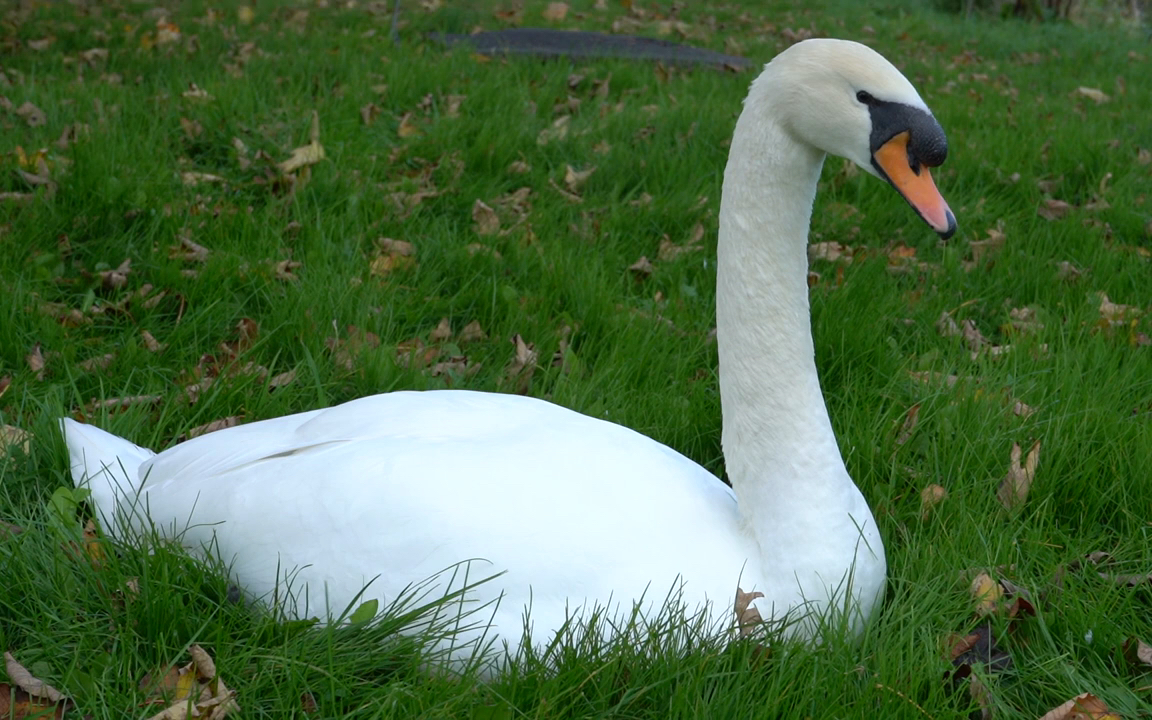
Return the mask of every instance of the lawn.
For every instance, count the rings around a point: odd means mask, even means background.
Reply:
[[[385,2],[138,3],[131,1],[8,4],[0,28],[0,565],[0,646],[76,702],[75,717],[152,716],[143,676],[186,661],[191,644],[209,650],[245,717],[958,717],[983,707],[997,718],[1036,717],[1082,693],[1092,693],[1125,718],[1145,714],[1152,699],[1152,665],[1135,657],[1135,638],[1152,643],[1152,274],[1152,110],[1147,33],[1093,17],[1087,26],[952,15],[912,1],[689,4],[573,1],[564,17],[547,3],[403,3],[394,44]],[[329,631],[281,621],[236,599],[225,573],[166,546],[151,548],[82,539],[55,417],[72,415],[155,449],[223,423],[249,422],[392,390],[453,387],[529,394],[640,430],[723,476],[714,326],[716,216],[729,137],[753,72],[680,68],[633,61],[487,58],[427,40],[428,31],[466,32],[522,24],[663,36],[764,62],[801,36],[835,36],[869,43],[905,71],[950,136],[949,161],[933,175],[961,225],[955,238],[941,243],[887,186],[833,158],[826,165],[813,218],[810,286],[817,365],[846,465],[872,505],[888,550],[891,580],[883,609],[858,643],[831,641],[819,648],[702,642],[685,652],[668,651],[657,638],[570,649],[552,670],[530,661],[491,684],[422,671],[419,650],[390,640],[401,617]],[[981,627],[1011,661],[961,663],[980,683],[947,682],[961,638]],[[1031,488],[1007,509],[997,493],[1007,476]],[[994,575],[981,598],[969,590],[982,571]]]

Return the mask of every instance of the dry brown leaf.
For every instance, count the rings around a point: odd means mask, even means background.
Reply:
[[[511,340],[515,347],[515,353],[513,358],[506,369],[506,377],[516,383],[516,391],[520,394],[526,394],[536,367],[538,355],[533,344],[525,342],[518,332]]]
[[[552,122],[550,127],[541,130],[537,137],[537,145],[544,146],[552,142],[562,140],[567,137],[571,115],[562,115]]]
[[[46,124],[47,120],[45,113],[34,104],[26,101],[13,112],[17,115],[22,118],[29,127],[38,127]]]
[[[53,703],[58,703],[66,701],[65,695],[50,685],[33,676],[28,670],[18,663],[10,652],[5,652],[4,656],[7,673],[9,678],[13,683],[32,697],[49,701]]]
[[[19,447],[25,455],[30,454],[30,443],[32,436],[29,432],[17,427],[5,424],[0,426],[0,459],[6,458],[13,447]]]
[[[637,280],[642,280],[651,275],[654,269],[653,265],[646,256],[642,256],[628,268],[633,274]]]
[[[1070,282],[1074,282],[1081,277],[1082,271],[1070,262],[1066,261],[1061,261],[1058,265],[1058,270],[1057,274],[1060,279]]]
[[[512,161],[508,168],[507,172],[514,174],[525,174],[531,171],[531,166],[522,160]]]
[[[460,108],[463,102],[467,99],[466,95],[449,94],[444,96],[444,113],[445,117],[454,118],[460,116]]]
[[[1096,696],[1090,693],[1083,693],[1043,715],[1039,720],[1122,720],[1119,715],[1110,711],[1107,705]]]
[[[986,616],[996,611],[1003,596],[1003,591],[999,583],[986,572],[980,572],[973,580],[970,586],[970,594],[975,605],[975,611],[978,616]]]
[[[274,264],[274,275],[278,280],[290,282],[294,283],[299,281],[299,276],[295,274],[295,270],[301,267],[302,263],[289,259],[285,259]]]
[[[1073,207],[1068,203],[1057,199],[1046,198],[1037,210],[1038,214],[1045,219],[1052,221],[1057,220],[1065,216]]]
[[[212,421],[190,429],[185,434],[185,438],[192,438],[211,433],[220,430],[234,427],[240,424],[242,420],[242,416],[231,416]]]
[[[13,687],[5,683],[0,683],[0,717],[15,720],[22,720],[34,718],[38,720],[43,720],[47,718],[62,719],[65,715],[66,710],[71,707],[71,702],[67,700],[57,703],[42,699],[34,698],[24,691],[17,687]]]
[[[370,102],[360,108],[360,115],[363,125],[370,126],[381,113],[381,109],[374,103]]]
[[[141,336],[147,350],[153,353],[157,353],[161,352],[165,349],[166,344],[161,343],[147,330],[141,329]]]
[[[11,376],[0,376],[0,397],[2,397],[11,385]]]
[[[1007,237],[1003,231],[1003,225],[1002,221],[998,221],[997,226],[986,230],[988,238],[978,241],[971,241],[969,245],[973,262],[978,263],[983,259],[997,253],[1004,245]]]
[[[1098,291],[1097,296],[1101,299],[1099,310],[1101,318],[1100,325],[1105,326],[1116,326],[1123,325],[1142,314],[1142,310],[1138,307],[1114,303],[1110,301],[1106,293]]]
[[[1097,104],[1102,104],[1109,101],[1110,97],[1099,89],[1081,86],[1076,89],[1075,94],[1092,100]]]
[[[224,177],[208,173],[192,171],[183,171],[181,175],[182,184],[186,186],[194,186],[207,183],[227,183]]]
[[[909,408],[906,415],[896,439],[897,445],[903,445],[910,439],[918,422],[918,417],[921,405],[918,403]]]
[[[109,353],[92,357],[76,364],[78,367],[86,372],[93,372],[106,369],[113,363],[116,357],[115,353]]]
[[[347,325],[345,338],[333,337],[327,338],[325,342],[327,346],[333,353],[333,359],[339,365],[350,371],[354,371],[356,366],[356,360],[365,349],[374,349],[379,347],[380,343],[378,336],[371,332],[362,330],[354,325]]]
[[[948,491],[940,485],[932,484],[925,487],[921,492],[921,516],[923,520],[927,518],[935,507],[948,498]]]
[[[268,382],[268,386],[270,390],[288,385],[295,381],[297,374],[297,370],[290,370],[273,376]]]
[[[311,119],[310,140],[307,145],[293,149],[289,158],[277,164],[277,166],[283,174],[289,174],[298,169],[319,163],[326,157],[324,148],[319,141],[320,125],[318,111],[313,110]]]
[[[152,688],[149,697],[149,704],[171,704],[153,717],[149,720],[183,720],[194,717],[203,720],[221,720],[232,712],[239,710],[234,691],[229,690],[217,673],[213,660],[199,645],[193,645],[188,649],[193,661],[180,668],[171,667],[154,683],[149,673],[140,682],[141,689]]]
[[[458,336],[458,341],[462,343],[467,343],[479,341],[486,339],[487,335],[483,330],[478,321],[473,320],[462,329]]]
[[[1027,418],[1035,412],[1035,409],[1021,401],[1015,401],[1013,407],[1013,412],[1017,417]]]
[[[764,597],[763,593],[757,592],[746,593],[739,587],[735,597],[734,609],[738,628],[741,636],[747,636],[763,623],[763,619],[756,607],[751,604],[753,600]]]
[[[1125,642],[1123,646],[1123,651],[1126,658],[1129,662],[1138,667],[1145,669],[1152,668],[1152,645],[1148,645],[1138,638],[1134,637],[1129,637]]]
[[[413,114],[410,112],[403,115],[399,122],[397,132],[398,136],[402,138],[408,138],[420,135],[420,129],[412,122]]]
[[[596,170],[596,165],[582,171],[577,171],[570,165],[566,165],[564,183],[568,190],[574,194],[578,194],[583,187],[587,180]]]
[[[198,87],[196,83],[190,82],[187,90],[182,93],[182,97],[192,100],[204,102],[210,101],[214,99],[212,95]]]
[[[127,283],[127,277],[131,271],[131,259],[127,258],[115,269],[106,271],[102,271],[98,273],[102,285],[104,289],[118,289],[124,287]]]
[[[179,244],[169,247],[169,258],[195,262],[206,262],[211,250],[194,242],[185,233],[179,236]]]
[[[309,715],[318,714],[319,710],[318,705],[312,693],[306,691],[301,694],[301,708],[304,713]]]
[[[559,22],[565,19],[569,10],[569,5],[564,2],[550,2],[542,13],[543,19],[553,22]]]
[[[846,263],[852,263],[852,258],[853,248],[835,241],[825,241],[810,244],[807,249],[809,261],[820,260],[831,262],[842,260]]]
[[[32,349],[26,356],[25,360],[29,368],[34,374],[35,378],[39,381],[44,380],[45,372],[45,359],[41,349],[40,343],[36,343]]]
[[[117,397],[100,400],[91,400],[87,406],[89,414],[102,409],[111,410],[115,410],[143,404],[160,404],[163,400],[163,396],[157,394],[155,395],[140,395]]]
[[[499,231],[500,221],[494,209],[479,199],[476,199],[472,208],[472,217],[475,223],[474,228],[475,232],[479,235],[492,235]]]
[[[1041,440],[1036,440],[1029,450],[1022,466],[1021,463],[1022,450],[1018,443],[1014,443],[1010,454],[1011,464],[1008,472],[997,492],[997,498],[1006,509],[1012,510],[1025,502],[1035,475],[1041,444]]]
[[[429,333],[429,340],[433,342],[442,342],[451,338],[452,334],[451,321],[446,317],[441,319],[436,328]]]

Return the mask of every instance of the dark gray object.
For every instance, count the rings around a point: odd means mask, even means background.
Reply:
[[[431,33],[430,37],[450,47],[462,44],[470,45],[477,53],[493,55],[500,54],[582,58],[614,57],[657,61],[670,64],[705,65],[741,69],[753,66],[753,61],[740,56],[729,55],[691,46],[646,37],[536,28],[516,28],[475,34]]]

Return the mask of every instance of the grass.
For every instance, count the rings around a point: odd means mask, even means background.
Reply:
[[[424,10],[406,2],[400,46],[387,40],[391,13],[373,4],[261,4],[247,25],[228,5],[210,23],[207,2],[171,5],[182,39],[157,46],[157,15],[138,3],[36,4],[5,10],[2,96],[43,110],[43,126],[0,110],[0,191],[35,195],[0,203],[0,377],[12,381],[0,399],[0,422],[32,432],[28,453],[13,447],[0,464],[0,518],[25,530],[0,540],[0,643],[94,717],[122,717],[141,701],[140,676],[184,657],[191,642],[210,648],[248,718],[303,716],[302,693],[311,693],[322,717],[958,717],[975,705],[944,683],[943,638],[974,626],[966,570],[993,567],[1034,594],[1036,617],[994,621],[1015,664],[1005,673],[982,672],[998,717],[1035,717],[1081,692],[1094,692],[1125,717],[1147,712],[1152,673],[1128,666],[1118,648],[1131,635],[1152,641],[1149,583],[1130,588],[1088,572],[1068,572],[1057,591],[1054,574],[1089,551],[1109,550],[1122,574],[1152,571],[1152,369],[1144,314],[1102,328],[1099,295],[1146,310],[1149,294],[1149,193],[1152,98],[1141,84],[1150,50],[1139,34],[960,17],[893,0],[868,9],[833,1],[765,9],[754,3],[679,9],[695,43],[767,60],[799,29],[868,42],[904,69],[951,136],[952,156],[935,177],[961,223],[958,237],[939,245],[887,186],[828,162],[814,216],[812,241],[840,241],[858,250],[851,265],[816,259],[812,302],[817,358],[834,425],[850,471],[872,503],[888,548],[892,579],[884,609],[859,644],[833,641],[818,649],[779,647],[766,659],[752,647],[699,641],[691,653],[669,653],[650,639],[572,648],[554,672],[530,662],[490,685],[423,673],[418,651],[387,644],[395,622],[345,631],[307,630],[230,601],[226,575],[167,549],[116,548],[98,570],[65,554],[48,498],[70,480],[53,418],[77,414],[145,446],[166,447],[195,426],[233,415],[252,421],[400,388],[460,387],[531,394],[641,430],[722,475],[713,314],[716,213],[729,136],[752,74],[672,70],[622,61],[484,60],[423,41],[425,31],[501,27],[513,5]],[[1013,445],[1042,441],[1039,469],[1025,506],[1008,514],[995,499]],[[307,142],[314,110],[327,157],[289,192],[271,166]],[[965,343],[936,330],[942,311],[1014,351],[972,359]],[[605,30],[629,13],[619,4],[576,3],[562,26]],[[55,192],[20,178],[18,145],[27,157],[44,147]],[[477,235],[472,217],[476,199],[497,208],[504,234]],[[514,334],[535,346],[535,372],[514,373]],[[414,260],[379,260],[382,237],[413,243]],[[687,244],[700,224],[702,249],[659,260],[660,239]],[[564,195],[566,166],[596,169],[572,201]],[[637,3],[641,31],[653,33],[670,6]],[[1010,333],[1011,309],[1033,307],[1042,329]],[[1003,248],[966,266],[991,227],[1005,235]],[[203,263],[171,256],[183,236],[211,251]],[[496,201],[521,187],[532,188],[524,218]],[[919,492],[935,482],[949,497],[924,517]],[[159,400],[109,410],[92,402],[143,394]],[[132,262],[123,286],[105,288],[99,272]],[[537,144],[559,114],[571,114],[566,137]],[[1054,221],[1038,215],[1047,197],[1075,206]],[[440,352],[426,367],[410,359],[415,338]],[[954,385],[914,380],[910,370],[965,377]],[[214,173],[228,182],[184,185],[181,172]],[[910,272],[891,271],[889,253],[917,254]],[[540,26],[545,3],[529,2],[518,21]],[[141,596],[130,603],[112,591],[137,577]],[[88,125],[66,148],[53,144],[73,122]],[[429,336],[444,317],[457,335],[438,344]],[[639,281],[627,268],[643,254],[655,266]],[[464,343],[458,332],[475,320],[487,338]],[[468,364],[434,376],[432,365],[462,355]],[[296,379],[269,392],[266,378],[292,370]],[[294,281],[277,277],[276,262],[297,261]],[[1076,88],[1099,88],[1111,98],[1099,106]],[[919,421],[905,439],[900,427],[915,404]],[[41,378],[26,358],[38,346],[45,361]],[[218,375],[191,403],[186,387]],[[372,102],[380,113],[366,126],[359,110]],[[88,63],[78,54],[96,46],[109,53]],[[243,167],[232,138],[242,140],[251,164]],[[184,98],[191,82],[213,99]],[[1024,418],[1011,412],[1017,400],[1036,410]],[[249,362],[269,373],[235,372]],[[1082,271],[1064,279],[1061,261]],[[143,330],[165,346],[151,351]]]

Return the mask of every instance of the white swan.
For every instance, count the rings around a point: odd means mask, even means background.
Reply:
[[[719,625],[732,626],[736,590],[764,593],[754,604],[764,620],[849,606],[854,628],[872,613],[884,590],[886,569],[883,545],[868,504],[845,470],[820,390],[809,322],[806,243],[812,205],[824,157],[834,153],[889,181],[934,230],[948,237],[956,222],[928,173],[946,157],[945,135],[913,87],[887,60],[861,44],[811,39],[781,52],[753,82],[731,144],[720,209],[717,304],[724,451],[733,489],[677,452],[626,428],[533,398],[462,391],[397,392],[358,399],[339,406],[245,425],[190,440],[158,454],[68,418],[61,421],[75,483],[88,486],[112,533],[123,535],[142,525],[131,509],[145,508],[158,529],[192,546],[213,545],[249,594],[278,602],[294,615],[341,613],[371,581],[363,597],[391,602],[408,587],[468,559],[472,581],[503,573],[468,592],[467,599],[487,606],[482,623],[440,643],[460,662],[467,658],[470,642],[496,637],[514,649],[523,638],[527,606],[533,643],[548,642],[569,616],[595,604],[618,611],[656,611],[674,586],[683,605]],[[283,597],[284,578],[291,577],[296,598]],[[795,624],[796,633],[811,634],[812,622]],[[436,592],[452,584],[442,575]]]

